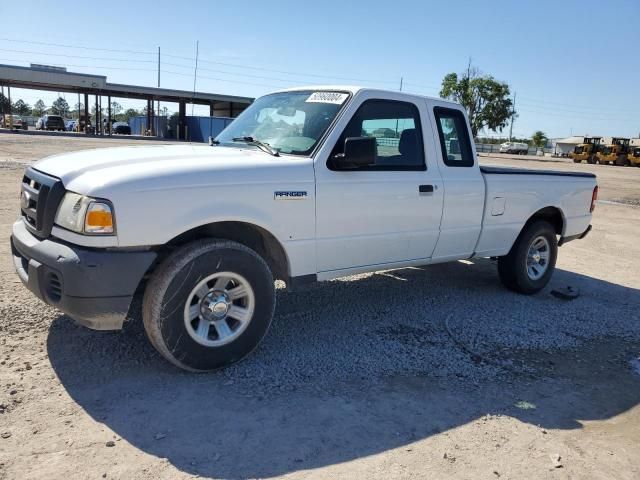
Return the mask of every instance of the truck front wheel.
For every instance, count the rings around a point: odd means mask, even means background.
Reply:
[[[275,305],[275,292],[273,276],[267,264],[256,252],[239,243],[225,240],[206,239],[190,243],[173,252],[156,270],[146,288],[143,303],[143,321],[146,332],[152,344],[165,358],[180,368],[192,371],[208,371],[224,367],[240,360],[253,351],[267,332],[273,317]]]
[[[498,270],[501,281],[508,288],[514,291],[525,294],[532,294],[538,292],[546,286],[554,271],[557,255],[557,242],[556,233],[552,225],[545,221],[540,220],[530,224],[522,231],[508,254],[498,259]]]

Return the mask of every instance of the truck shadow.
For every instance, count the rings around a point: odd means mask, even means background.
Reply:
[[[368,275],[319,284],[297,292],[278,291],[279,305],[272,329],[261,346],[250,358],[224,371],[203,375],[186,374],[165,363],[147,343],[140,322],[130,321],[121,333],[93,332],[77,326],[62,315],[50,327],[47,346],[52,366],[71,397],[98,422],[103,423],[132,445],[152,455],[166,459],[179,469],[191,474],[229,478],[268,477],[347,462],[400,447],[491,415],[508,415],[544,429],[579,429],[582,421],[609,419],[634,407],[640,400],[640,378],[629,368],[629,361],[640,353],[639,299],[638,290],[558,269],[550,287],[569,285],[580,288],[582,295],[573,302],[551,297],[548,289],[530,298],[510,293],[500,286],[491,261],[481,260],[471,264],[457,263]]]

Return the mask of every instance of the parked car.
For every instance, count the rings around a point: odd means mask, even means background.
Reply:
[[[76,120],[76,124],[73,131],[89,133],[94,133],[91,123],[90,115],[88,118],[84,115],[80,115],[79,120]]]
[[[36,125],[36,130],[55,130],[64,131],[66,127],[64,120],[61,116],[57,115],[48,115],[48,114],[41,117],[38,121]]]
[[[124,122],[115,122],[112,126],[112,133],[117,134],[131,135],[131,128],[128,123]]]
[[[23,121],[22,117],[18,115],[12,114],[5,114],[2,121],[2,126],[5,128],[12,128],[16,130],[20,129],[27,130],[28,128],[27,123]]]
[[[517,154],[526,155],[528,152],[529,146],[525,143],[510,142],[506,142],[501,144],[499,151],[501,153]]]
[[[77,120],[70,120],[66,122],[66,131],[76,131]]]
[[[11,243],[15,267],[23,283],[37,296],[92,329],[121,329],[135,292],[143,292],[142,320],[150,341],[164,357],[177,366],[194,372],[224,367],[243,358],[255,348],[269,329],[275,306],[274,278],[284,280],[289,287],[377,270],[417,266],[481,257],[497,257],[498,277],[507,288],[523,294],[535,294],[547,285],[554,270],[559,246],[588,234],[598,191],[593,173],[546,171],[479,166],[465,108],[449,101],[396,92],[348,87],[285,90],[257,99],[208,145],[140,146],[61,154],[43,159],[26,169],[22,185],[21,218],[13,225]],[[395,147],[373,136],[362,136],[372,128],[396,128],[400,137]],[[296,125],[288,130],[279,124]]]

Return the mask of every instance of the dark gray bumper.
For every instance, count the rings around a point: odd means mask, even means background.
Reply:
[[[62,311],[81,324],[93,329],[104,330],[120,329],[127,314],[134,293],[141,279],[156,257],[156,253],[149,251],[114,251],[82,248],[50,240],[41,240],[31,234],[20,220],[13,225],[11,244],[14,263],[17,272],[23,283],[39,298]]]
[[[579,234],[571,236],[565,237],[561,237],[558,243],[558,246],[561,246],[565,244],[570,241],[572,241],[578,239],[582,239],[586,237],[591,230],[593,225],[589,225],[587,229],[583,232]]]

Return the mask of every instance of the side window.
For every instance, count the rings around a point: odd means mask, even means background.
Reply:
[[[434,111],[441,147],[443,158],[445,165],[452,167],[470,167],[474,165],[473,151],[471,147],[470,139],[466,121],[463,113],[458,110],[439,107],[435,107]]]
[[[421,126],[418,108],[413,103],[387,100],[368,100],[361,105],[347,125],[332,152],[331,156],[343,152],[345,139],[349,137],[375,137],[377,146],[377,156],[375,165],[362,167],[358,170],[426,170]]]

